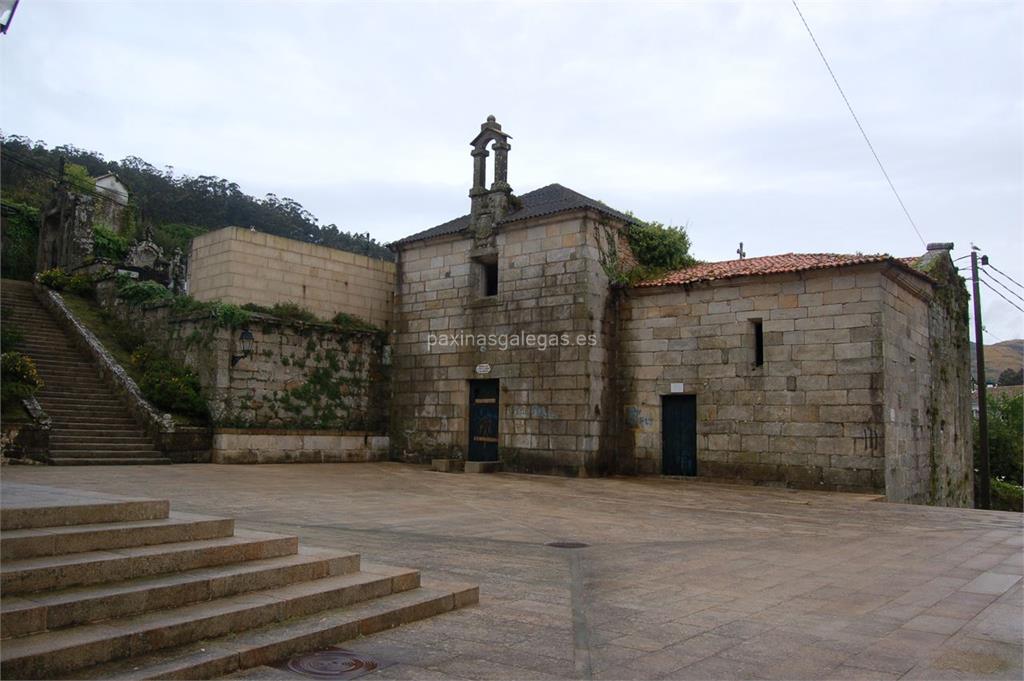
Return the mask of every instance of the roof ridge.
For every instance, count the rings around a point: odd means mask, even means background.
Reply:
[[[700,263],[668,272],[654,279],[638,282],[635,287],[648,287],[679,284],[685,284],[742,277],[807,271],[862,264],[891,262],[912,272],[921,274],[907,263],[887,253],[868,254],[860,253],[791,253],[770,255],[713,262]]]

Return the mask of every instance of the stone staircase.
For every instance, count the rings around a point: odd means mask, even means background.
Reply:
[[[478,602],[477,586],[423,586],[417,570],[361,563],[359,554],[299,547],[296,537],[234,530],[233,520],[169,512],[168,501],[123,498],[44,487],[5,484],[0,519],[0,589],[0,675],[4,678],[209,678],[276,661]]]
[[[171,461],[162,455],[131,415],[121,398],[106,385],[91,362],[66,336],[63,330],[35,297],[31,283],[5,279],[0,284],[0,300],[6,316],[24,337],[16,349],[30,356],[35,362],[44,385],[36,397],[51,420],[49,463],[63,465],[120,464],[167,464]]]

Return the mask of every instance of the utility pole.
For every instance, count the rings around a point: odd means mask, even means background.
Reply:
[[[979,444],[980,456],[978,475],[982,478],[979,486],[980,498],[976,500],[976,506],[983,509],[991,509],[990,470],[985,371],[982,317],[980,296],[977,247],[972,247],[971,258],[976,354],[977,366]],[[987,264],[987,256],[982,256],[982,264]]]

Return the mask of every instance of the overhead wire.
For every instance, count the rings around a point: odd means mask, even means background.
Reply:
[[[1012,301],[1007,298],[1003,295],[998,290],[993,287],[984,279],[979,278],[979,282],[987,287],[991,291],[1001,298],[1010,305],[1019,311],[1024,313],[1024,308],[1022,308]]]
[[[1014,279],[997,268],[989,262],[987,263],[983,263],[983,267],[987,267],[993,270],[1007,279],[1022,289],[1024,289],[1024,285]]]
[[[35,172],[57,183],[64,181],[58,172],[34,162],[20,157],[6,150],[3,155],[4,159],[24,169]],[[84,194],[116,204],[121,205],[116,199],[94,190],[79,186],[73,186],[76,192]]]
[[[988,281],[996,283],[1011,295],[1019,299],[1024,304],[1024,297],[1015,292],[994,277],[988,272],[983,270],[979,270],[979,275],[983,275],[982,281]]]
[[[851,104],[832,68],[796,1],[792,0],[793,5],[799,16],[841,96],[877,163],[881,171],[904,213],[906,217],[922,244],[926,246],[926,242],[890,177]]]

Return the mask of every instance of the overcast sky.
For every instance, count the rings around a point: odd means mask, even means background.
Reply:
[[[741,240],[748,256],[793,252],[886,252],[902,256],[922,253],[924,248],[887,185],[790,3],[534,3],[160,2],[21,1],[8,35],[0,36],[3,132],[98,150],[111,160],[134,154],[181,173],[217,175],[238,182],[247,193],[289,195],[326,222],[388,242],[468,212],[471,166],[469,141],[492,112],[513,137],[508,181],[519,194],[555,181],[646,219],[688,225],[697,258],[730,259]],[[926,241],[954,241],[958,258],[976,242],[1002,271],[1024,283],[1022,128],[1024,5],[1018,2],[804,3],[803,11]],[[1024,338],[1024,316],[984,288],[987,340]]]

